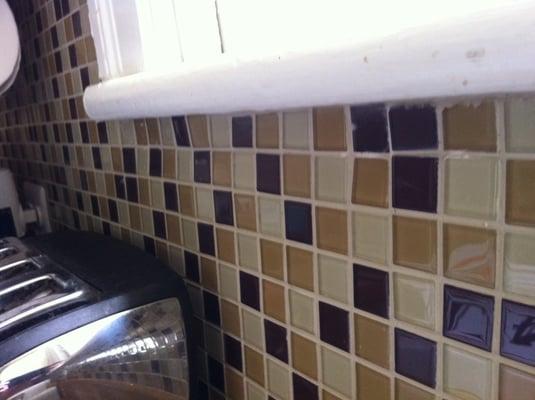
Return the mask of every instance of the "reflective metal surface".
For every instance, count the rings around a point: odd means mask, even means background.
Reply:
[[[32,350],[0,368],[0,400],[56,400],[60,399],[83,400],[97,399],[130,400],[189,400],[189,376],[185,330],[180,305],[177,299],[167,299],[104,318],[56,338]]]

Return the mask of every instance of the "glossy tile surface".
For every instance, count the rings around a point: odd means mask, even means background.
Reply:
[[[280,280],[284,279],[283,247],[280,243],[265,239],[261,239],[260,244],[261,260],[262,272],[267,275]]]
[[[319,302],[320,336],[321,340],[338,348],[347,352],[349,351],[349,316],[347,311],[323,302]]]
[[[319,200],[336,202],[340,203],[344,203],[347,195],[346,186],[346,163],[347,161],[345,157],[329,156],[320,156],[315,158],[315,184],[315,198]]]
[[[235,194],[234,199],[234,203],[236,211],[236,225],[240,228],[252,231],[256,231],[257,226],[256,223],[256,209],[255,200],[254,196]]]
[[[212,153],[212,177],[214,185],[225,186],[230,187],[232,183],[231,164],[231,152],[226,152],[218,151]]]
[[[396,319],[426,328],[435,330],[435,286],[434,281],[413,277],[395,272],[394,277],[394,293],[395,315]]]
[[[390,391],[390,381],[388,377],[373,370],[361,364],[357,363],[356,368],[357,394],[357,399],[378,400],[391,400]]]
[[[235,256],[234,233],[230,231],[220,228],[216,228],[217,248],[218,257],[222,260],[234,264],[235,262]]]
[[[436,399],[434,395],[419,388],[413,385],[399,379],[396,379],[395,384],[395,396],[396,400],[432,400]]]
[[[284,194],[294,196],[307,198],[311,198],[311,184],[310,161],[310,156],[298,154],[285,154],[283,157],[284,181]]]
[[[389,118],[392,143],[392,149],[397,150],[432,149],[437,148],[437,125],[435,109],[430,105],[408,106],[398,106],[390,108],[389,113]]]
[[[313,113],[313,124],[314,146],[314,150],[320,150],[341,151],[346,150],[346,128],[345,113],[343,107],[331,106],[329,107],[324,107],[314,108]]]
[[[257,178],[257,188],[259,192],[263,192],[275,194],[281,194],[280,183],[280,158],[278,155],[268,154],[256,154]]]
[[[281,364],[269,359],[266,361],[267,366],[268,386],[269,390],[273,393],[279,398],[283,400],[289,399],[290,387],[290,382],[289,373],[288,369],[281,365]]]
[[[388,160],[376,158],[356,158],[354,161],[353,172],[352,195],[352,203],[384,208],[388,207],[389,199],[389,171]]]
[[[288,363],[288,342],[287,333],[286,329],[282,326],[274,323],[268,320],[264,320],[265,337],[265,341],[266,349],[267,353],[273,356],[286,363]]]
[[[499,400],[529,400],[533,399],[533,395],[535,392],[535,376],[533,375],[509,366],[501,364],[499,374]]]
[[[201,183],[211,183],[211,171],[210,152],[204,151],[195,151],[194,154],[194,181]],[[152,154],[151,156],[151,171],[159,168],[156,166],[152,166]],[[150,175],[153,175],[152,171]]]
[[[433,341],[397,328],[395,330],[395,366],[396,372],[429,387],[434,388],[436,384],[436,374],[437,352],[436,343]]]
[[[504,258],[504,270],[503,283],[505,291],[519,295],[533,297],[535,296],[535,249],[533,245],[535,242],[535,236],[520,234],[508,233],[505,235]]]
[[[353,257],[374,262],[381,264],[386,264],[389,233],[389,222],[387,216],[369,214],[364,212],[352,212]]]
[[[438,159],[429,157],[416,157],[394,156],[392,160],[392,191],[393,207],[398,208],[426,212],[435,213],[437,205],[437,177]]]
[[[353,271],[354,303],[355,307],[364,311],[380,316],[384,318],[388,318],[389,291],[388,274],[387,272],[365,266],[354,264]]]
[[[535,187],[533,183],[535,179],[535,160],[508,160],[507,165],[506,210],[505,217],[507,222],[514,225],[535,226]]]
[[[317,260],[318,272],[318,279],[319,293],[322,295],[346,304],[348,301],[348,290],[347,285],[349,277],[350,269],[346,262],[342,259],[335,258],[324,255],[319,255]]]
[[[309,133],[310,127],[309,118],[309,114],[307,110],[300,110],[296,111],[283,112],[283,147],[289,149],[309,149]]]
[[[310,291],[314,291],[314,281],[313,258],[313,254],[309,251],[290,246],[287,246],[286,248],[288,275],[288,279],[289,283]]]
[[[310,204],[291,201],[284,201],[285,215],[286,238],[292,240],[308,244],[312,244],[312,225],[311,208]]]
[[[435,221],[399,216],[393,216],[393,259],[396,264],[428,272],[435,273],[437,266],[437,225]]]
[[[388,326],[384,324],[361,315],[355,314],[354,319],[355,345],[355,354],[367,360],[384,368],[388,368],[390,363],[390,330]]]
[[[348,397],[352,397],[351,376],[351,361],[350,359],[324,347],[321,348],[321,363],[323,384],[329,388],[343,394]]]
[[[290,319],[292,325],[307,332],[314,334],[315,330],[315,320],[314,299],[311,297],[296,291],[290,290],[289,295]]]
[[[382,105],[369,105],[367,106],[352,106],[350,110],[353,138],[353,147],[354,151],[363,152],[387,152],[389,149],[386,108]]]
[[[263,197],[258,199],[259,217],[260,232],[264,234],[276,237],[282,237],[282,227],[283,223],[282,218],[282,201]]]
[[[262,284],[263,290],[263,309],[264,313],[284,323],[286,319],[285,303],[286,304],[284,287],[266,280],[264,280]]]
[[[253,124],[251,116],[244,116],[240,117],[232,117],[232,143],[233,147],[252,147],[253,137]]]
[[[275,113],[268,113],[264,114],[260,114],[256,116],[256,146],[260,148],[278,148],[279,144],[279,124],[278,115]]]
[[[315,211],[316,234],[316,243],[319,248],[341,254],[348,254],[348,230],[347,226],[348,222],[348,213],[345,211],[323,207],[316,207]]]
[[[532,334],[535,327],[535,307],[509,301],[503,300],[502,304],[501,333],[500,352],[503,356],[531,366],[535,366],[535,336]]]
[[[488,351],[491,349],[493,332],[494,304],[494,300],[492,297],[447,285],[444,288],[444,310],[443,335]]]
[[[242,303],[257,310],[260,310],[260,303],[259,282],[258,278],[250,274],[240,271],[240,291],[241,295],[240,297]]]
[[[511,98],[505,102],[505,131],[506,147],[508,151],[522,153],[535,152],[535,138],[534,134],[535,118],[535,99]]]
[[[233,180],[234,188],[242,190],[253,190],[255,186],[255,175],[256,167],[255,158],[253,154],[239,152],[241,153],[233,153]]]
[[[294,373],[292,374],[293,386],[293,400],[319,400],[318,390],[317,386],[308,380]]]
[[[316,343],[296,333],[291,333],[291,343],[293,351],[292,354],[292,366],[297,370],[313,379],[317,379],[318,375],[317,368],[317,347]]]

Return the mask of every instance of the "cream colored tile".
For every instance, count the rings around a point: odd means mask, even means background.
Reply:
[[[258,316],[249,311],[242,309],[243,335],[245,342],[261,350],[265,349],[264,348],[264,343],[262,325],[262,319]]]
[[[238,257],[239,265],[243,267],[257,271],[259,271],[258,250],[258,242],[256,237],[248,235],[242,234],[237,234],[238,244]]]
[[[137,148],[136,151],[136,171],[138,175],[144,176],[148,176],[149,174],[149,152],[147,148]]]
[[[289,372],[287,368],[281,365],[281,364],[268,358],[267,363],[268,389],[279,398],[282,400],[288,400],[290,397],[290,383]]]
[[[195,251],[198,251],[198,246],[197,227],[195,222],[186,219],[182,219],[182,234],[184,246],[188,249]]]
[[[233,300],[238,301],[238,289],[237,270],[234,268],[223,264],[219,264],[219,291],[222,297]]]
[[[223,363],[223,348],[222,335],[220,330],[216,328],[209,324],[204,323],[205,342],[207,353],[217,360]]]
[[[402,274],[396,273],[394,276],[394,291],[395,317],[399,320],[427,328],[431,329],[435,329],[435,286],[434,281],[417,278]]]
[[[153,218],[152,211],[149,209],[145,208],[141,208],[141,213],[142,225],[143,231],[144,233],[152,236],[154,233],[153,222]]]
[[[290,316],[291,324],[296,327],[304,330],[314,335],[315,318],[314,320],[314,302],[313,298],[292,290],[289,291],[290,308]]]
[[[302,110],[300,111],[285,112],[283,115],[283,147],[289,149],[309,149],[309,114],[308,110]]]
[[[352,391],[351,378],[352,376],[351,361],[348,357],[345,357],[322,346],[321,351],[322,362],[321,360],[323,375],[323,382],[325,386],[341,393],[350,398],[352,398]]]
[[[214,206],[212,190],[203,188],[196,187],[196,198],[197,214],[198,218],[202,219],[209,222],[213,222],[214,218]]]
[[[486,218],[493,219],[496,217],[497,187],[498,165],[496,158],[448,158],[445,164],[445,208],[447,214],[479,218]]]
[[[234,187],[238,189],[247,190],[255,190],[255,171],[256,171],[254,158],[254,154],[244,153],[233,153],[234,165],[233,173],[234,181]]]
[[[348,290],[347,286],[349,269],[347,264],[344,260],[324,255],[318,255],[318,264],[319,290],[320,294],[330,298],[344,303],[348,303]]]
[[[347,170],[346,165],[347,160],[345,156],[320,156],[315,158],[315,192],[316,198],[320,200],[338,202],[342,203],[346,201],[347,193],[346,170]]]
[[[514,152],[519,152],[530,153],[535,151],[535,98],[524,99],[518,98],[506,100],[505,107],[505,113],[506,145],[507,151]]]
[[[444,351],[444,391],[447,393],[460,399],[475,400],[485,400],[491,398],[491,392],[492,388],[491,375],[492,366],[490,360],[475,355],[464,350],[459,349],[445,344]]]
[[[267,235],[278,237],[282,237],[282,210],[281,201],[276,199],[259,197],[258,201],[260,232]]]
[[[505,239],[504,260],[504,290],[510,293],[527,296],[535,297],[535,248],[533,245],[535,242],[535,236],[522,234],[506,233]]]
[[[231,139],[230,120],[228,116],[224,115],[214,115],[210,117],[211,138],[211,142],[213,147],[222,148],[226,148],[230,147]]]
[[[154,208],[161,209],[165,209],[165,203],[163,187],[163,183],[160,181],[150,180],[151,200],[151,206]]]
[[[177,176],[180,181],[191,182],[192,180],[192,174],[193,170],[192,165],[192,151],[188,150],[177,150],[177,165],[178,171]]]
[[[353,212],[352,224],[353,238],[353,256],[359,258],[383,264],[386,264],[389,233],[389,224],[388,217],[384,216],[367,214],[362,212]]]
[[[264,400],[266,399],[266,395],[262,389],[251,381],[247,381],[247,399],[250,400]]]

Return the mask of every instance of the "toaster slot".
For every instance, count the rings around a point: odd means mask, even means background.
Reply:
[[[18,276],[23,276],[24,274],[34,272],[39,270],[39,266],[30,260],[26,259],[8,264],[0,267],[0,284]]]
[[[7,246],[9,247],[0,248],[0,261],[1,261],[7,258],[15,255],[19,253],[19,250],[16,248],[12,246]]]

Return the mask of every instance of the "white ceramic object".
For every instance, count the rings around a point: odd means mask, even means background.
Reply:
[[[18,32],[15,20],[10,8],[6,0],[0,0],[0,49],[2,49],[2,56],[0,59],[0,95],[6,91],[12,84],[18,72],[20,63],[20,44]]]

